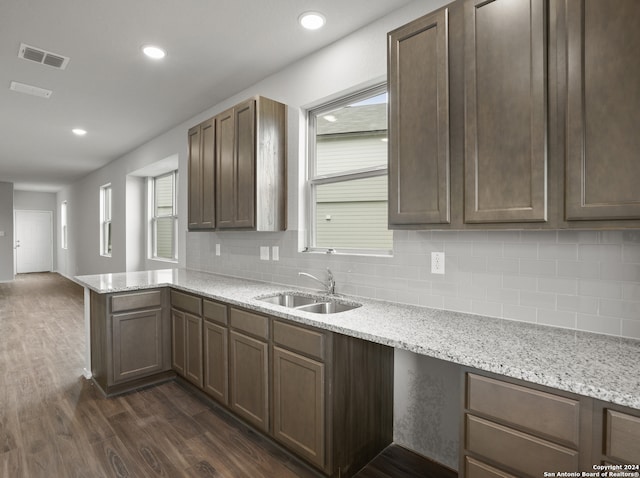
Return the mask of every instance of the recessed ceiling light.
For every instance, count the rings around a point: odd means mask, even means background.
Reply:
[[[310,30],[315,30],[320,28],[324,26],[326,22],[325,16],[318,12],[305,12],[299,16],[299,21],[303,28]]]
[[[79,128],[75,128],[71,130],[75,135],[80,136],[84,136],[87,132],[86,130]]]
[[[155,59],[161,59],[165,57],[166,56],[166,52],[161,48],[156,46],[150,45],[146,45],[142,47],[142,49],[143,53],[150,58]]]

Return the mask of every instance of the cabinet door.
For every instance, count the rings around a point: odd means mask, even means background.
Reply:
[[[444,9],[421,18],[389,34],[389,124],[389,225],[449,223],[450,217],[449,117],[448,10]]]
[[[236,106],[234,111],[235,119],[235,165],[234,197],[235,209],[234,226],[240,228],[253,228],[255,224],[255,198],[256,126],[256,101],[252,99]]]
[[[205,320],[204,325],[204,390],[211,396],[223,404],[228,404],[228,329]]]
[[[217,184],[216,191],[216,228],[229,228],[234,227],[234,179],[235,175],[234,146],[235,141],[234,110],[231,108],[215,117],[216,145],[216,161],[217,175],[216,180]]]
[[[640,219],[640,158],[640,136],[637,131],[640,120],[640,97],[638,83],[640,76],[640,63],[637,58],[640,47],[640,4],[637,0],[619,0],[615,2],[586,2],[582,0],[568,0],[566,16],[567,40],[567,71],[566,220]]]
[[[162,371],[163,366],[162,341],[162,315],[161,308],[130,313],[112,315],[113,363],[113,382],[116,383],[142,377],[153,373]]]
[[[203,367],[202,340],[202,318],[189,314],[185,314],[185,377],[201,389],[203,385],[203,375],[202,371]]]
[[[324,364],[274,346],[273,353],[273,380],[274,420],[274,436],[291,450],[320,467],[324,467],[325,455],[325,393]]]
[[[245,419],[261,430],[269,431],[268,371],[268,350],[267,343],[246,336],[231,330],[230,335],[230,392],[231,408],[241,417]]]
[[[172,320],[172,369],[182,376],[185,376],[186,372],[185,323],[185,314],[172,308],[171,314]]]
[[[547,221],[546,191],[547,187],[546,106],[546,3],[538,0],[468,0],[465,4],[465,203],[464,219],[468,223],[490,223]]]
[[[198,125],[188,130],[188,225],[189,229],[200,228],[202,220],[202,212],[201,191],[202,179],[201,142],[201,127]]]
[[[201,126],[201,169],[202,173],[201,180],[201,226],[204,228],[215,228],[215,129],[213,119],[204,122]]]

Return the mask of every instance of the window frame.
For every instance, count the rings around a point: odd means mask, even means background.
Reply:
[[[391,256],[393,252],[393,244],[391,249],[369,248],[346,248],[320,247],[316,246],[316,186],[383,176],[388,176],[388,152],[387,154],[387,166],[374,166],[366,168],[355,169],[344,172],[321,175],[315,175],[317,157],[316,156],[317,119],[323,115],[338,108],[382,94],[388,93],[387,83],[381,83],[338,98],[307,110],[307,152],[304,190],[306,202],[306,215],[305,220],[306,224],[305,245],[303,252],[313,252],[362,255]]]
[[[112,248],[113,233],[112,228],[113,192],[111,183],[103,185],[100,189],[100,255],[104,257],[112,257]]]
[[[150,189],[149,198],[149,235],[150,239],[149,244],[149,259],[168,262],[178,262],[178,209],[177,204],[178,190],[178,169],[148,178],[148,184]],[[162,257],[157,255],[157,230],[158,218],[172,218],[173,230],[172,253],[172,258]],[[156,180],[172,176],[172,214],[159,216],[156,216]]]

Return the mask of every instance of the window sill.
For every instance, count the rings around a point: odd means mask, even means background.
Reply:
[[[355,256],[370,257],[393,258],[393,251],[388,251],[382,250],[378,251],[354,250],[350,250],[346,249],[342,250],[328,249],[316,248],[314,249],[306,248],[297,252],[308,254],[321,254],[335,256]]]
[[[167,263],[178,264],[178,260],[176,259],[170,259],[155,257],[151,257],[147,259],[149,260]]]

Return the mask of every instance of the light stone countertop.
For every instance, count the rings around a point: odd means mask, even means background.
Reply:
[[[349,311],[326,315],[295,310],[261,301],[255,298],[293,290],[310,292],[288,286],[235,278],[183,269],[77,276],[76,282],[98,293],[113,293],[167,286],[274,316],[428,356],[633,408],[640,409],[640,341],[546,326],[357,297],[340,297],[346,301],[362,303],[361,307]]]

